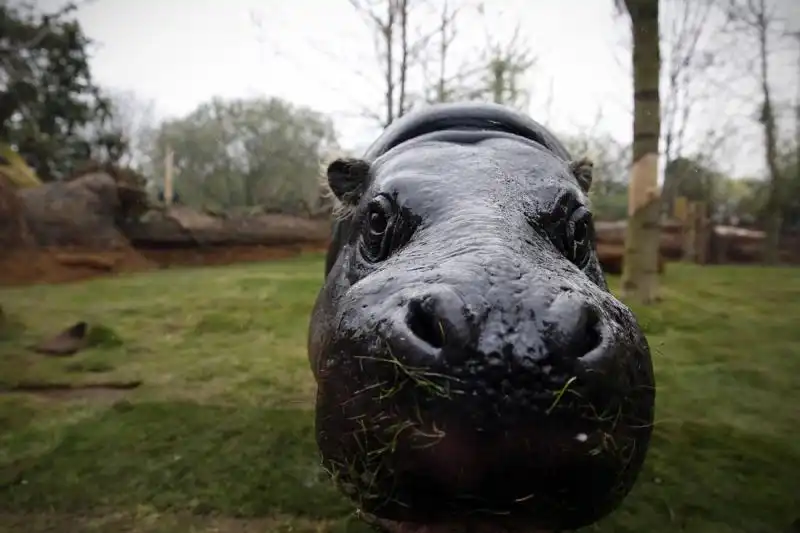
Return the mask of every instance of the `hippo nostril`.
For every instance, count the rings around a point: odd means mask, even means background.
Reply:
[[[406,318],[407,324],[413,334],[426,343],[434,348],[439,349],[443,348],[446,342],[446,338],[444,326],[429,307],[429,303],[424,300],[415,299],[409,302],[408,311]]]
[[[603,322],[601,311],[578,294],[567,292],[563,292],[551,304],[546,322],[545,338],[547,343],[553,351],[563,357],[578,359],[596,352],[603,345]]]
[[[576,352],[582,357],[592,352],[601,345],[602,341],[601,328],[601,321],[598,311],[593,307],[589,307],[584,310],[585,315],[584,330],[580,349]]]

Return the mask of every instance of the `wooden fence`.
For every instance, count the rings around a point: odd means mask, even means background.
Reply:
[[[661,264],[667,261],[685,261],[703,265],[708,264],[756,264],[762,262],[765,237],[764,232],[747,228],[714,224],[710,219],[706,205],[700,202],[692,202],[684,198],[677,198],[675,204],[673,216],[661,222],[660,242]],[[605,270],[610,273],[621,273],[627,220],[606,222],[598,221],[596,225],[598,255]],[[800,264],[800,235],[783,235],[781,239],[780,256],[781,262],[787,264]]]

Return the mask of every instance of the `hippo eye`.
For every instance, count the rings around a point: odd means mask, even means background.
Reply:
[[[365,230],[362,236],[362,252],[365,258],[371,262],[375,262],[384,260],[389,251],[389,246],[391,242],[391,227],[393,208],[392,202],[386,196],[378,196],[368,204],[365,219]]]
[[[568,228],[567,252],[570,260],[580,268],[584,268],[589,259],[592,249],[593,227],[591,219],[591,214],[585,207],[578,207],[570,217],[568,223]]]
[[[382,236],[385,232],[388,226],[388,218],[385,212],[379,211],[372,211],[369,215],[368,225],[370,233],[375,236]]]

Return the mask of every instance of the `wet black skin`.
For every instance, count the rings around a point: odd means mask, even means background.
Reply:
[[[481,104],[447,104],[412,113],[393,123],[360,160],[336,160],[328,168],[329,185],[343,206],[327,259],[325,283],[317,299],[310,324],[309,357],[317,383],[316,432],[323,465],[368,520],[389,531],[552,531],[582,527],[602,518],[617,507],[633,485],[649,447],[656,391],[648,345],[631,311],[609,293],[594,250],[593,226],[587,195],[591,182],[590,165],[573,162],[564,147],[541,125],[504,107]]]

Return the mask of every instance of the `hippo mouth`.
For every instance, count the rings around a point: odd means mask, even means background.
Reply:
[[[641,393],[631,385],[638,380],[600,388],[576,365],[539,364],[523,366],[514,358],[487,359],[492,368],[471,366],[469,357],[462,357],[463,365],[416,370],[389,358],[363,357],[336,357],[340,363],[320,373],[317,412],[318,442],[325,466],[343,492],[356,502],[367,520],[387,531],[431,532],[478,531],[530,531],[531,518],[547,529],[564,528],[563,517],[573,514],[573,502],[583,501],[581,512],[600,517],[625,494],[639,466],[635,446],[642,432],[649,432],[648,413],[639,412]],[[620,488],[607,499],[595,497],[609,484]],[[576,523],[585,523],[588,517],[575,515]]]

